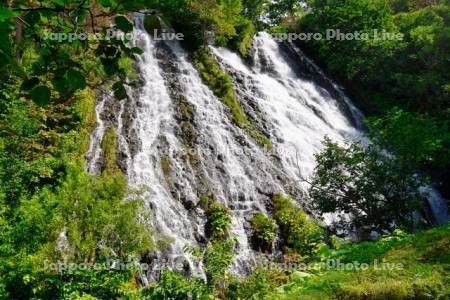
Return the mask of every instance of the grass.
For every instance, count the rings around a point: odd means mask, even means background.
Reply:
[[[295,272],[289,283],[281,287],[265,298],[270,299],[450,299],[450,225],[442,227],[407,235],[407,234],[396,235],[382,239],[376,242],[368,242],[352,245],[344,245],[332,253],[330,257],[345,262],[355,261],[362,262],[371,262],[367,269],[355,271],[345,270],[320,270],[316,272],[311,272],[312,276],[295,278]],[[390,264],[401,264],[403,268],[383,268],[381,263],[383,259]],[[374,258],[379,260],[377,267],[373,264]]]

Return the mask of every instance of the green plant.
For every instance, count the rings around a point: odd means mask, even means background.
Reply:
[[[171,172],[171,168],[170,161],[168,155],[164,154],[162,155],[161,156],[161,167],[165,175],[167,175]]]
[[[158,33],[162,32],[161,31],[161,24],[159,19],[158,16],[154,15],[146,15],[144,18],[144,27],[147,32],[152,36],[154,36],[155,31]]]
[[[305,258],[311,258],[323,240],[323,229],[319,226],[316,223],[313,219],[309,219],[305,212],[293,205],[291,200],[289,197],[279,194],[275,195],[273,200],[274,214],[274,218],[277,222],[281,230],[281,234],[285,245],[287,248],[300,254]]]
[[[195,299],[206,299],[209,294],[208,288],[202,280],[194,279],[186,279],[180,274],[167,270],[163,272],[159,281],[145,288],[142,292],[142,296],[147,299],[153,299],[157,300],[162,299],[172,299],[176,300]]]
[[[207,212],[207,226],[209,233],[210,238],[214,240],[219,240],[225,238],[227,236],[231,226],[231,219],[230,210],[217,202],[213,202],[213,203],[209,205]]]
[[[210,196],[206,195],[201,195],[199,201],[199,205],[203,210],[207,211],[209,207],[211,201],[210,200]]]
[[[103,137],[101,144],[103,151],[103,161],[102,172],[111,175],[116,174],[119,170],[116,161],[116,157],[117,137],[116,130],[110,126],[106,131]]]
[[[217,240],[208,245],[204,255],[203,260],[207,274],[210,280],[214,282],[220,279],[223,279],[226,271],[230,265],[234,257],[234,252],[235,240]]]
[[[410,228],[413,217],[413,213],[425,199],[425,195],[420,192],[419,188],[425,184],[419,176],[413,175],[410,165],[404,163],[397,158],[386,154],[383,150],[373,145],[366,147],[357,142],[343,147],[325,137],[323,151],[316,155],[316,166],[314,171],[310,193],[314,207],[319,213],[330,213],[340,211],[348,212],[353,216],[349,222],[357,228],[369,232],[373,230],[392,229],[392,222],[395,221],[396,225]],[[348,221],[342,220],[342,226],[349,226]]]
[[[262,213],[259,212],[254,215],[250,221],[250,223],[254,231],[254,237],[259,247],[263,249],[271,249],[274,240],[276,236],[276,226],[273,220],[268,217]]]

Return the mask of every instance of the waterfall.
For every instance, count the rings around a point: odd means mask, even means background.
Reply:
[[[361,133],[355,124],[360,124],[361,114],[343,98],[341,93],[336,93],[335,87],[329,87],[330,91],[312,81],[300,77],[294,68],[287,53],[283,53],[278,43],[266,33],[260,33],[255,37],[254,46],[255,50],[253,67],[248,67],[238,55],[224,48],[214,49],[215,53],[229,73],[233,75],[239,94],[245,96],[255,102],[261,109],[265,119],[271,127],[271,140],[275,143],[276,152],[280,157],[285,171],[290,178],[295,178],[303,190],[307,190],[308,184],[302,180],[311,176],[314,167],[314,154],[320,151],[323,138],[327,136],[336,141],[353,140],[361,137]]]
[[[208,241],[205,234],[206,214],[198,205],[200,196],[214,193],[216,200],[230,209],[232,218],[231,237],[236,238],[236,257],[231,268],[235,274],[247,274],[259,255],[251,248],[249,219],[257,212],[270,213],[272,197],[277,193],[289,193],[300,202],[309,185],[302,179],[310,177],[314,167],[314,156],[321,148],[321,142],[326,135],[337,141],[361,139],[361,113],[353,106],[340,89],[297,49],[291,45],[283,48],[266,33],[256,35],[252,63],[247,63],[228,49],[212,47],[212,52],[234,80],[236,92],[244,109],[269,134],[274,146],[274,151],[267,151],[258,145],[247,133],[232,122],[228,108],[210,90],[203,82],[189,55],[176,40],[155,40],[145,33],[142,14],[136,14],[135,36],[141,36],[135,44],[145,52],[137,58],[138,88],[128,90],[128,98],[119,102],[110,95],[101,95],[97,105],[97,127],[92,136],[87,156],[89,172],[98,173],[101,165],[101,140],[107,128],[114,125],[118,136],[118,164],[126,175],[130,186],[140,189],[147,208],[151,213],[151,226],[159,251],[152,259],[181,263],[184,272],[199,277],[205,277],[201,261],[186,250],[191,247],[205,247]],[[188,130],[195,131],[195,141],[185,138],[186,122],[181,115],[191,110],[192,118]],[[296,68],[293,60],[304,61],[300,68]],[[154,269],[146,275],[153,280]]]

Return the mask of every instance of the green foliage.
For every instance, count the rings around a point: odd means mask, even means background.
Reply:
[[[203,281],[195,279],[186,279],[181,275],[177,273],[170,271],[164,271],[161,276],[161,279],[155,284],[151,285],[143,290],[142,295],[147,299],[172,299],[176,300],[195,299],[208,299],[208,291],[207,287]]]
[[[102,171],[109,175],[113,175],[119,172],[118,165],[117,167],[116,160],[117,136],[116,132],[114,128],[110,127],[106,131],[103,137],[101,145],[103,152],[103,162]]]
[[[245,21],[237,27],[237,32],[238,32],[237,36],[232,39],[231,42],[231,46],[236,49],[243,57],[247,57],[249,53],[250,48],[252,47],[253,37],[255,35],[256,31],[255,25],[251,22],[249,21]]]
[[[231,226],[231,219],[230,210],[217,202],[212,202],[214,203],[209,204],[206,212],[207,214],[207,229],[209,233],[210,238],[214,240],[219,240],[227,237]]]
[[[144,27],[148,33],[152,36],[154,35],[155,30],[158,32],[162,31],[161,30],[161,24],[159,18],[155,15],[146,15],[144,19]]]
[[[232,114],[234,123],[241,127],[245,127],[247,122],[247,118],[240,105],[233,89],[233,84],[231,78],[228,74],[221,70],[220,66],[213,58],[208,47],[207,46],[203,46],[194,53],[194,60],[201,73],[203,79],[213,91],[215,95],[221,99],[229,108]]]
[[[86,174],[81,166],[68,164],[68,174],[54,190],[46,188],[29,199],[22,199],[19,206],[14,211],[10,221],[12,225],[3,237],[1,255],[7,259],[0,267],[8,271],[2,281],[6,282],[6,290],[13,295],[49,293],[53,275],[42,269],[44,261],[54,262],[63,258],[68,262],[87,263],[94,263],[107,256],[118,256],[125,259],[128,255],[136,255],[152,247],[147,230],[137,220],[137,215],[141,210],[142,203],[138,200],[123,200],[126,194],[126,181],[122,175],[97,177]],[[100,278],[117,275],[108,273],[100,274],[77,273],[67,275],[58,281],[60,286],[72,285],[95,286],[94,276]],[[29,277],[28,281],[18,284],[19,277]],[[63,241],[64,248],[57,247]],[[83,283],[77,283],[79,279]]]
[[[402,234],[384,238],[376,242],[365,242],[360,244],[346,245],[332,254],[329,259],[338,259],[342,262],[353,262],[368,263],[369,267],[363,270],[342,270],[330,269],[305,277],[296,278],[292,277],[289,283],[279,288],[266,299],[393,299],[447,299],[450,295],[448,276],[448,269],[450,262],[448,250],[450,239],[450,229],[448,225],[443,227],[408,235]],[[391,267],[381,265],[384,259],[385,263],[389,263]],[[399,264],[400,268],[392,268],[392,264]],[[376,267],[373,259],[378,259]]]
[[[168,155],[165,154],[161,156],[161,167],[165,175],[169,174],[171,170],[170,161]]]
[[[289,279],[288,275],[283,271],[274,271],[261,269],[257,269],[252,272],[252,274],[242,280],[231,280],[228,287],[226,295],[226,299],[264,299],[264,297],[271,293],[277,288],[282,285],[287,283]]]
[[[114,80],[118,80],[115,86],[116,94],[120,99],[124,98],[123,87],[126,81],[126,72],[118,63],[123,54],[133,59],[140,49],[128,47],[128,42],[115,38],[97,40],[84,38],[74,38],[74,32],[79,36],[97,33],[104,36],[108,27],[102,25],[97,19],[116,15],[121,12],[127,12],[129,7],[136,8],[145,7],[144,1],[133,2],[127,1],[119,3],[115,1],[102,1],[92,4],[85,1],[72,0],[68,1],[53,1],[40,2],[39,6],[21,1],[1,4],[0,37],[2,46],[0,58],[2,67],[10,75],[21,77],[24,81],[22,90],[26,96],[40,106],[45,106],[52,102],[69,102],[77,91],[83,90],[88,85],[94,87],[98,80],[88,80],[98,74],[98,68],[91,68],[89,60],[101,62],[104,73]],[[124,32],[129,32],[134,28],[126,17],[118,15],[115,19],[116,26]],[[34,53],[29,58],[22,60],[24,53]],[[55,33],[60,34],[56,39],[51,35]],[[16,45],[10,42],[15,37]],[[13,19],[16,15],[19,19]],[[114,9],[109,8],[114,5]]]
[[[392,229],[392,221],[395,221],[397,226],[403,226],[407,228],[412,224],[413,213],[424,199],[424,195],[419,192],[418,188],[424,184],[418,176],[413,176],[409,167],[406,167],[394,157],[388,155],[378,148],[374,146],[365,147],[358,143],[353,143],[343,148],[329,139],[325,138],[323,151],[316,155],[316,165],[310,190],[310,196],[312,197],[315,208],[322,213],[343,212],[350,213],[352,217],[351,223],[359,229],[365,228],[367,234],[370,230]]]
[[[372,131],[371,139],[382,147],[391,150],[395,155],[413,168],[417,168],[424,163],[435,165],[439,164],[443,167],[450,165],[450,152],[449,152],[450,138],[449,123],[432,117],[427,114],[407,112],[399,108],[393,108],[383,116],[379,117],[370,117],[366,122]]]
[[[321,243],[323,239],[323,232],[322,228],[318,226],[314,220],[308,218],[305,212],[293,205],[292,201],[289,197],[278,194],[275,195],[273,200],[274,218],[277,222],[281,230],[281,234],[284,241],[284,246],[290,250],[298,253],[305,259],[310,259],[314,254],[317,248]]]
[[[450,16],[447,2],[437,1],[432,5],[416,5],[421,1],[412,1],[360,0],[325,0],[321,1],[312,1],[312,11],[300,20],[299,27],[300,31],[325,33],[328,28],[339,28],[343,32],[367,32],[370,39],[345,41],[323,39],[319,41],[308,41],[304,44],[325,64],[329,71],[348,82],[348,86],[352,92],[366,100],[362,104],[372,112],[380,112],[398,105],[413,110],[426,110],[439,114],[439,110],[448,106],[450,76],[446,70],[446,64],[449,58],[449,24]],[[374,39],[374,29],[395,33],[400,33],[404,36],[401,41]],[[402,12],[392,13],[390,5],[396,10]]]
[[[217,240],[207,246],[203,259],[205,270],[209,278],[212,282],[216,282],[217,280],[224,279],[225,273],[231,264],[233,260],[235,254],[234,253],[235,240],[227,240]]]
[[[254,231],[254,237],[258,245],[263,249],[267,249],[271,250],[273,242],[276,236],[276,226],[273,220],[268,217],[262,213],[259,212],[254,215],[250,221],[251,226]]]
[[[202,195],[199,200],[199,205],[203,210],[207,211],[211,202],[210,200],[210,196],[208,195]]]

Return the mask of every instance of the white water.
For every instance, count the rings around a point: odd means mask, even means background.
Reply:
[[[276,146],[277,152],[282,159],[283,166],[290,178],[295,178],[302,188],[306,191],[308,184],[302,180],[309,178],[314,168],[314,154],[320,152],[322,139],[327,136],[336,141],[352,140],[361,138],[361,133],[352,124],[339,108],[337,100],[332,97],[329,92],[314,83],[298,78],[289,64],[284,58],[277,43],[267,33],[261,33],[255,38],[256,56],[256,63],[254,68],[247,67],[238,55],[224,48],[214,49],[214,52],[227,67],[244,75],[247,86],[251,91],[255,89],[259,92],[256,96],[258,104],[264,112],[267,119],[272,126],[271,139]],[[260,56],[268,58],[272,64],[273,74],[261,72]],[[354,114],[354,118],[359,121],[361,114]],[[352,111],[358,112],[353,106]]]
[[[309,178],[314,167],[314,156],[321,148],[321,142],[325,135],[340,142],[361,138],[361,132],[357,127],[361,118],[360,113],[339,90],[340,99],[336,99],[326,90],[313,82],[299,78],[281,51],[278,44],[266,34],[259,34],[255,39],[255,67],[249,67],[235,54],[223,48],[212,48],[215,54],[233,76],[241,78],[236,88],[240,95],[245,95],[254,100],[268,126],[279,162],[255,143],[246,133],[231,122],[228,109],[203,83],[188,55],[176,41],[156,42],[143,32],[142,16],[136,16],[137,31],[143,39],[138,44],[144,51],[138,62],[141,86],[139,91],[130,91],[130,99],[121,101],[117,113],[118,150],[125,154],[123,164],[126,168],[129,184],[133,187],[146,187],[143,197],[152,216],[151,226],[156,230],[153,237],[157,240],[170,238],[171,242],[169,248],[158,251],[158,256],[170,259],[180,257],[189,264],[191,273],[195,276],[204,277],[202,264],[194,257],[184,251],[185,245],[205,247],[205,216],[203,211],[195,206],[200,196],[210,191],[216,193],[216,200],[231,208],[232,220],[231,236],[237,239],[237,255],[232,268],[234,273],[245,274],[257,255],[250,247],[248,219],[258,211],[268,213],[271,195],[293,189],[305,192],[309,185],[302,179]],[[185,147],[178,133],[179,125],[175,117],[174,86],[195,109],[195,127],[198,134],[198,140],[192,151],[198,155],[198,166],[192,166],[184,157]],[[88,171],[97,173],[101,158],[101,140],[106,128],[105,121],[100,117],[106,108],[104,99],[97,104],[98,127],[93,134],[88,154]],[[161,155],[168,155],[171,167],[170,175],[164,174],[161,165]],[[129,129],[136,134],[136,147],[130,140]],[[124,121],[127,113],[133,117],[130,125]],[[186,208],[185,202],[194,202],[194,207]],[[261,59],[271,62],[268,68]],[[343,106],[350,114],[344,113]],[[313,65],[319,74],[320,69]]]
[[[95,173],[99,171],[99,166],[102,153],[101,142],[106,130],[105,123],[101,117],[101,114],[105,107],[106,100],[107,96],[102,96],[97,102],[96,109],[96,127],[93,132],[90,141],[88,152],[86,153],[87,167],[87,171],[91,173]]]

